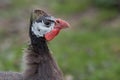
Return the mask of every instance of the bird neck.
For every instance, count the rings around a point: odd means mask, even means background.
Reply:
[[[35,37],[31,39],[31,45],[34,52],[38,54],[48,54],[49,53],[49,49],[47,45],[47,43],[44,37],[41,37],[37,38]]]
[[[26,59],[26,63],[27,67],[24,73],[24,76],[25,80],[63,80],[63,76],[60,69],[59,68],[52,56],[48,48],[47,43],[44,38],[38,38],[37,37],[36,42],[31,43],[31,44],[28,49],[27,52]]]

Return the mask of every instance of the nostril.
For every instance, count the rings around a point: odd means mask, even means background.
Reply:
[[[58,23],[60,23],[60,21],[58,20],[55,21]]]

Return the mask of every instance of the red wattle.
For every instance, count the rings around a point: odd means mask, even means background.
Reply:
[[[51,31],[45,34],[45,38],[47,41],[51,41],[57,34],[58,36],[58,34],[60,31],[61,30],[56,28]]]

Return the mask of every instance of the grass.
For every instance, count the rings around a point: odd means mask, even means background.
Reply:
[[[22,50],[23,46],[21,45],[19,45],[19,46],[14,43],[14,41],[12,41],[8,39],[9,40],[6,39],[5,43],[3,40],[1,44],[3,43],[5,45],[1,46],[5,49],[1,49],[0,54],[1,54],[0,59],[1,59],[0,62],[0,69],[3,71],[20,71],[21,66],[21,62],[22,58],[21,60],[23,53],[22,55]],[[13,37],[12,37],[12,38],[16,39]]]
[[[104,9],[100,10],[99,9],[98,13],[96,13],[95,17],[94,15],[92,19],[83,17],[84,18],[80,21],[80,25],[83,26],[80,28],[87,30],[85,29],[90,30],[94,30],[105,29],[102,27],[107,27],[105,26],[101,26],[102,23],[108,22],[113,19],[119,14],[117,10],[111,10],[113,11],[109,10]]]
[[[79,11],[79,12],[83,11],[89,7],[91,3],[90,0],[66,0],[64,1],[55,1],[51,3],[50,7],[58,14],[64,14],[65,16],[65,14],[69,15],[73,13],[75,13]]]

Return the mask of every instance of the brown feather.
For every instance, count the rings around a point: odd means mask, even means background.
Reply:
[[[48,14],[42,10],[37,10],[39,9],[35,10],[32,12],[32,19],[35,20],[43,16],[48,16]]]

